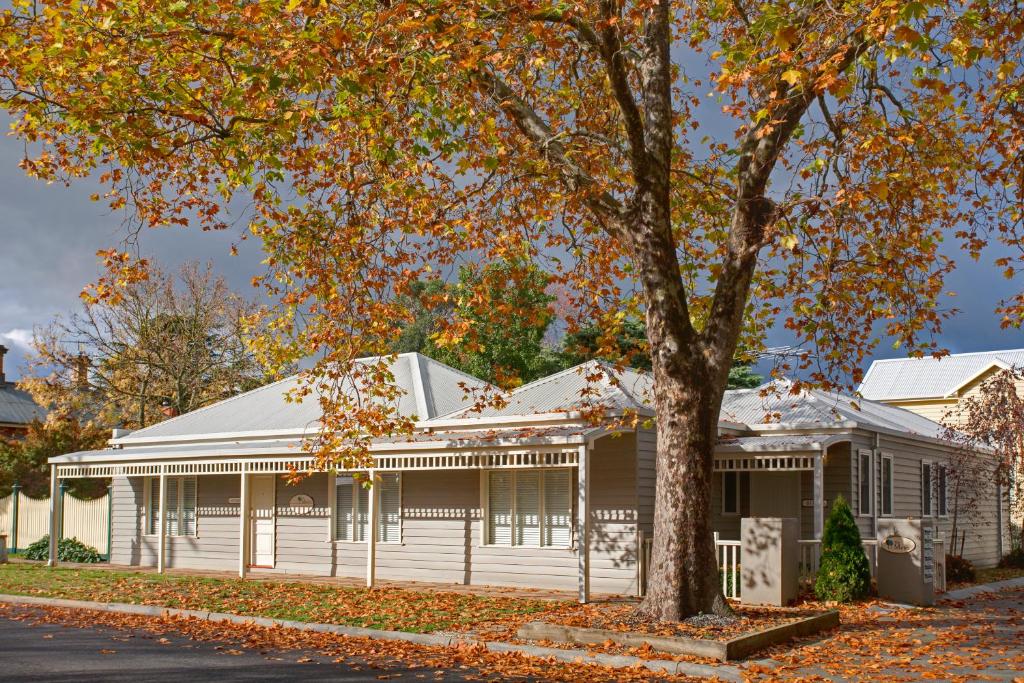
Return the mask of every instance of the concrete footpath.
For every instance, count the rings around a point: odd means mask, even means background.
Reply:
[[[286,628],[355,637],[408,642],[426,646],[449,647],[460,645],[482,645],[492,652],[518,653],[523,655],[571,662],[580,661],[615,669],[642,666],[652,671],[732,681],[743,681],[742,669],[729,665],[707,665],[669,660],[653,660],[630,656],[595,653],[579,649],[564,649],[500,642],[482,642],[451,634],[427,634],[380,630],[340,625],[311,623],[287,620],[153,606],[119,603],[99,602],[0,594],[0,602],[11,604],[90,610],[155,617],[186,617],[213,622]]]

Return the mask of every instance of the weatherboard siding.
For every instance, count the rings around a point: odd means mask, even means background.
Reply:
[[[574,548],[497,547],[484,545],[480,470],[412,471],[402,473],[402,543],[377,543],[377,577],[383,580],[408,580],[441,583],[521,586],[573,590],[578,584],[578,559]],[[591,589],[596,593],[636,593],[637,485],[638,473],[634,435],[599,438],[592,451]],[[362,578],[366,571],[366,544],[331,541],[331,508],[333,495],[327,474],[314,474],[293,485],[278,477],[276,493],[276,543],[274,572]],[[239,508],[228,500],[240,496],[238,475],[198,476],[197,537],[168,537],[167,566],[173,568],[235,570],[238,565]],[[145,479],[118,477],[113,482],[114,526],[113,563],[153,567],[156,563],[156,537],[145,535]],[[293,508],[288,504],[297,493],[312,497],[313,508]],[[572,499],[575,514],[576,475],[574,470]]]

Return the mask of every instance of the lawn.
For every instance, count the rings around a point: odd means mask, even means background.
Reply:
[[[0,593],[151,605],[277,618],[316,623],[326,623],[413,632],[461,630],[479,625],[521,620],[531,615],[559,611],[572,604],[525,598],[484,596],[450,592],[416,591],[392,588],[368,589],[309,583],[227,579],[73,568],[49,568],[34,564],[12,563],[0,566]]]

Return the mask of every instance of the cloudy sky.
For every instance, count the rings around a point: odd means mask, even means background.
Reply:
[[[24,151],[20,142],[5,136],[0,139],[0,327],[0,342],[10,349],[6,365],[7,378],[16,378],[24,371],[24,358],[33,327],[76,308],[81,287],[99,274],[95,251],[118,245],[125,237],[120,215],[111,215],[102,203],[90,202],[89,195],[98,189],[86,182],[71,186],[49,185],[25,177],[17,165]],[[967,260],[947,283],[957,296],[946,303],[963,311],[947,325],[941,343],[954,352],[960,352],[1024,347],[1024,335],[1018,330],[1001,330],[992,310],[996,301],[1024,283],[1005,281],[991,265],[991,256],[976,265]],[[190,260],[210,261],[235,290],[246,291],[251,275],[258,271],[261,256],[257,242],[249,241],[239,244],[239,256],[230,256],[228,247],[239,240],[238,232],[214,234],[179,228],[148,230],[140,237],[141,251],[170,268]],[[896,357],[901,352],[882,346],[876,357]],[[781,346],[789,341],[781,331],[769,342]],[[6,119],[0,119],[0,127],[6,129]]]

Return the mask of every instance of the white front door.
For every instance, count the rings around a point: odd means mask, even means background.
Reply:
[[[274,475],[252,475],[250,484],[251,488],[252,558],[251,565],[258,567],[273,568],[275,563],[275,497],[276,480]]]
[[[772,518],[801,517],[801,499],[800,472],[753,472],[750,477],[750,516]]]

